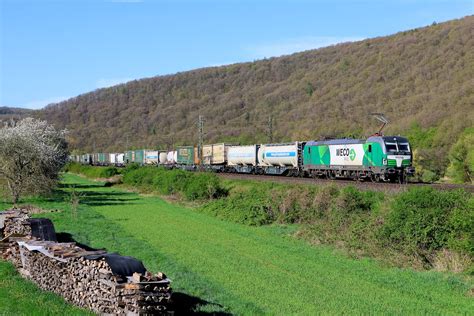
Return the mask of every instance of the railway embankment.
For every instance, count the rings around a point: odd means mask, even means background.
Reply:
[[[264,181],[254,178],[220,178],[216,174],[187,172],[180,170],[169,170],[153,167],[135,167],[120,169],[124,185],[139,191],[173,197],[179,201],[192,201],[195,211],[215,216],[220,219],[250,226],[279,225],[296,225],[293,236],[315,244],[331,245],[354,257],[373,257],[391,265],[421,269],[473,273],[474,225],[474,195],[465,189],[439,190],[432,187],[418,186],[406,187],[402,190],[374,190],[348,185],[340,186],[332,182],[324,182],[314,185],[303,182],[284,182]],[[88,171],[98,168],[87,166]],[[104,166],[98,170],[109,170]]]

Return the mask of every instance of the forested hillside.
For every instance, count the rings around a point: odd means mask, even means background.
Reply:
[[[471,146],[474,115],[474,15],[461,19],[403,32],[390,36],[370,39],[358,42],[342,44],[281,57],[246,63],[200,69],[171,75],[144,79],[92,92],[46,108],[38,114],[58,126],[69,129],[72,148],[82,151],[116,151],[134,147],[167,148],[177,144],[192,144],[197,142],[197,122],[199,114],[205,116],[205,142],[255,143],[268,141],[267,128],[269,116],[273,116],[273,141],[317,139],[323,137],[349,136],[364,137],[376,131],[379,123],[368,115],[372,112],[383,112],[390,121],[385,133],[409,136],[416,151],[417,167],[425,177],[434,179],[444,175],[450,156],[455,158],[457,149],[464,155],[465,147]]]
[[[26,116],[32,113],[32,110],[20,108],[4,107],[0,107],[0,126],[4,125],[1,123],[6,122],[7,122],[13,119],[13,120],[17,120]]]

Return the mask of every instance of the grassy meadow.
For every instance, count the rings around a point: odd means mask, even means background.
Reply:
[[[211,215],[196,211],[191,208],[169,203],[156,196],[145,196],[111,187],[104,187],[103,183],[90,181],[77,176],[65,175],[61,190],[49,199],[28,199],[24,202],[50,209],[60,209],[65,211],[41,214],[41,216],[51,218],[63,238],[72,238],[96,248],[103,248],[139,258],[152,271],[164,271],[173,281],[175,310],[180,313],[293,314],[348,314],[376,313],[399,314],[470,314],[474,306],[473,299],[467,294],[471,285],[461,277],[451,274],[385,267],[373,260],[365,259],[359,260],[351,259],[326,246],[314,246],[290,236],[296,230],[296,225],[273,225],[252,227],[221,220]],[[73,189],[82,201],[74,212],[67,201]],[[10,206],[4,202],[1,208]],[[0,292],[6,290],[0,286]]]
[[[22,278],[10,263],[0,260],[0,315],[93,315],[93,314],[81,309],[72,306],[67,303],[60,297],[53,293],[42,291],[33,283]]]

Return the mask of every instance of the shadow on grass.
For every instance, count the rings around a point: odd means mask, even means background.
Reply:
[[[185,293],[177,292],[173,292],[172,297],[172,303],[169,310],[175,311],[175,315],[231,315],[233,314],[221,311],[206,312],[200,311],[195,311],[199,308],[204,307],[219,310],[225,309],[222,305],[215,303],[209,302],[198,297],[192,296]]]
[[[179,292],[173,292],[172,297],[172,302],[170,306],[170,310],[174,311],[175,315],[221,315],[223,316],[232,315],[231,313],[223,312],[224,307],[222,305],[204,300],[198,297],[192,296],[185,293]],[[88,251],[105,250],[101,249],[93,248],[87,245],[77,242],[70,233],[60,232],[56,233],[57,241],[60,242],[75,242],[77,246],[78,246]],[[204,307],[207,309],[216,310],[211,312],[196,311],[201,308]]]
[[[99,183],[95,184],[75,184],[61,183],[62,182],[58,183],[58,188],[69,188],[84,189],[97,188],[101,188],[105,187],[104,184]]]
[[[131,205],[136,203],[134,202],[140,199],[134,193],[124,192],[108,192],[90,191],[76,190],[81,204],[91,206],[97,206],[120,205]],[[71,192],[63,189],[56,189],[49,197],[45,198],[46,201],[51,202],[56,202],[60,203],[69,201],[71,197]],[[97,187],[103,187],[102,185]]]

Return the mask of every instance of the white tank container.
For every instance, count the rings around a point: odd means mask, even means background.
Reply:
[[[257,145],[251,145],[249,146],[229,146],[227,154],[227,162],[229,166],[246,165],[251,165],[256,166]]]
[[[167,152],[160,152],[159,155],[159,164],[166,164],[167,162]]]
[[[165,163],[170,164],[175,164],[177,161],[177,151],[171,151],[167,153],[167,162]]]
[[[116,155],[116,163],[119,164],[123,164],[124,162],[124,155],[125,157],[124,153],[119,153],[117,154]]]
[[[271,144],[261,145],[258,151],[258,166],[289,166],[298,167],[298,142],[294,143],[286,144]]]

